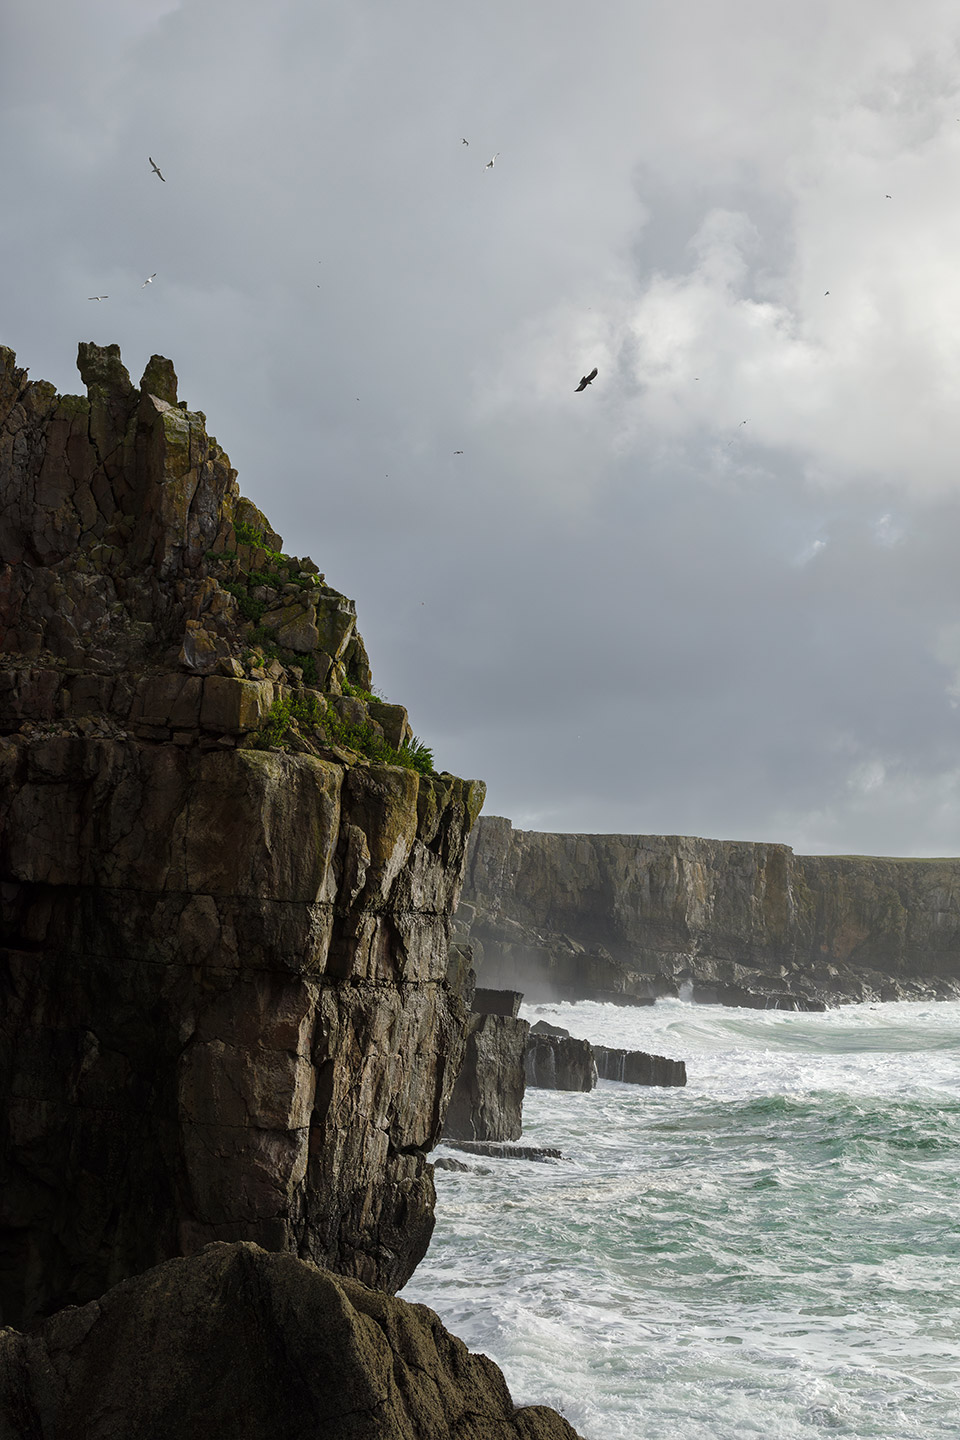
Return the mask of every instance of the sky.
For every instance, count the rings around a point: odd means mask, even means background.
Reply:
[[[135,383],[153,352],[174,360],[182,398],[199,410],[290,552],[308,556],[355,602],[378,690],[403,705],[441,768],[488,783],[487,810],[525,829],[678,834],[787,843],[802,853],[960,855],[960,13],[941,0],[604,0],[592,7],[566,0],[270,0],[31,0],[0,17],[0,338],[37,377],[75,394],[77,342],[118,343]]]

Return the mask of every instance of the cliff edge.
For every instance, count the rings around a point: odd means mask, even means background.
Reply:
[[[522,989],[528,1001],[583,998],[640,1001],[668,995],[739,1005],[807,1009],[849,1001],[960,998],[960,860],[798,856],[786,845],[720,841],[684,836],[553,834],[515,830],[507,819],[484,816],[471,838],[458,930],[473,948],[479,984]]]
[[[262,513],[239,493],[235,472],[199,413],[179,401],[172,363],[154,356],[135,388],[115,347],[79,346],[86,396],[60,396],[48,382],[30,382],[10,350],[0,350],[0,1086],[6,1101],[0,1134],[0,1303],[5,1324],[27,1324],[65,1304],[84,1304],[127,1277],[216,1241],[246,1241],[295,1255],[388,1291],[403,1285],[429,1243],[435,1195],[427,1152],[436,1141],[463,1051],[469,997],[447,976],[450,915],[459,891],[467,836],[483,801],[483,785],[433,771],[431,754],[413,739],[404,709],[376,698],[352,602],[332,588],[310,560],[289,556]]]

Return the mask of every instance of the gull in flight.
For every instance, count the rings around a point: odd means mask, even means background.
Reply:
[[[598,369],[595,367],[589,375],[584,375],[581,379],[579,385],[575,388],[575,393],[585,390],[587,386],[591,384],[598,374]]]
[[[148,155],[148,159],[154,173],[165,183],[165,179],[156,163]]]
[[[144,288],[151,283],[155,279],[158,272],[154,272],[154,273],[146,278],[141,287]]]
[[[453,453],[456,455],[462,455],[464,452],[461,450],[455,450]]]
[[[484,169],[489,169],[494,168],[496,158],[502,153],[497,151],[494,156],[484,167]]]
[[[469,146],[469,142],[466,138],[462,138],[461,142],[463,146],[464,145]]]
[[[97,295],[92,297],[88,297],[88,300],[93,301],[101,301],[105,300],[110,297],[107,295]]]

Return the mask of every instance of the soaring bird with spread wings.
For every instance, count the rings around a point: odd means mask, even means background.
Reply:
[[[165,179],[156,163],[148,155],[148,159],[154,173],[165,183]]]
[[[582,377],[579,384],[576,388],[575,393],[585,390],[586,387],[591,384],[598,374],[598,370],[595,366],[591,373]]]

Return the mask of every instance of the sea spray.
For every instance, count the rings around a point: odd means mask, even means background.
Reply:
[[[742,1440],[809,1440],[826,1435],[889,1440],[956,1440],[960,1376],[960,1004],[882,1004],[811,1013],[742,1010],[667,1001],[637,1011],[589,1003],[530,1007],[523,1012],[605,1045],[675,1056],[687,1061],[688,1087],[662,1091],[605,1081],[591,1094],[527,1091],[523,1141],[561,1147],[566,1159],[552,1162],[486,1161],[468,1173],[438,1172],[438,1226],[430,1251],[403,1294],[432,1305],[455,1332],[502,1364],[517,1400],[552,1403],[590,1440]]]

